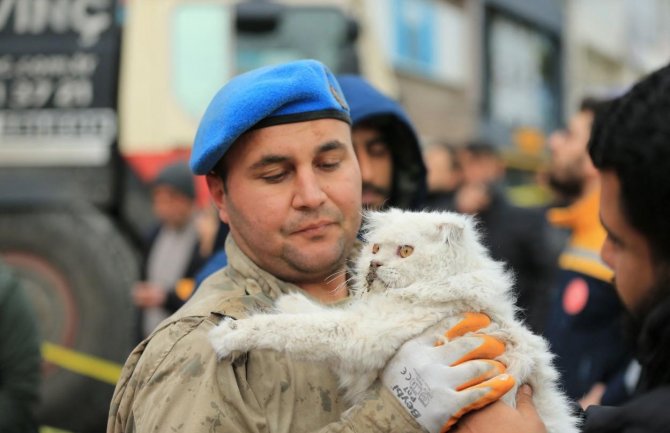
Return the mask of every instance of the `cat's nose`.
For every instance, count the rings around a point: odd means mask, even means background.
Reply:
[[[370,262],[370,267],[375,269],[383,265],[381,264],[383,263],[374,260]]]

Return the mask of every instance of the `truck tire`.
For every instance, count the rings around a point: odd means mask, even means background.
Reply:
[[[17,271],[32,302],[38,318],[42,340],[85,356],[75,357],[79,366],[100,359],[122,365],[132,348],[135,314],[129,298],[130,287],[139,277],[138,255],[115,226],[109,217],[90,205],[76,205],[4,209],[0,211],[0,257]],[[45,361],[43,365],[41,400],[38,410],[38,420],[40,424],[82,433],[104,431],[114,386],[113,381],[93,378],[94,374],[79,373]]]

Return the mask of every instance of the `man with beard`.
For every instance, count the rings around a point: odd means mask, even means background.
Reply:
[[[632,399],[620,407],[591,406],[586,412],[586,418],[582,429],[584,433],[660,433],[670,431],[670,413],[667,409],[670,404],[670,343],[670,177],[667,172],[670,167],[670,66],[666,66],[643,80],[608,108],[604,117],[597,120],[589,146],[589,152],[595,166],[601,174],[601,197],[599,214],[606,231],[606,238],[601,251],[602,258],[613,270],[616,289],[631,317],[628,328],[636,338],[636,356],[642,367],[640,379]],[[529,401],[529,394],[519,396],[519,411],[499,402],[463,419],[457,432],[480,433],[540,433],[544,432]]]
[[[350,109],[352,124],[352,138],[362,177],[362,203],[364,208],[377,210],[388,207],[417,210],[423,207],[427,193],[426,172],[417,136],[408,117],[400,105],[377,90],[361,77],[354,75],[340,75],[338,81]]]
[[[506,173],[504,160],[497,145],[484,140],[472,140],[459,150],[459,159],[463,181],[454,198],[455,211],[476,215],[483,243],[489,250],[492,258],[505,263],[507,267],[515,276],[516,303],[520,309],[519,314],[535,333],[541,333],[544,327],[547,308],[547,296],[555,270],[556,250],[551,248],[548,224],[542,210],[517,206],[510,201],[505,191],[504,178]]]
[[[624,309],[611,283],[612,271],[600,258],[598,252],[607,234],[598,217],[598,204],[600,196],[600,175],[589,158],[587,147],[594,118],[607,107],[607,102],[584,99],[579,112],[572,117],[566,130],[553,134],[550,140],[551,160],[549,171],[549,183],[557,193],[559,200],[569,206],[551,209],[547,214],[551,224],[570,230],[569,239],[559,258],[559,267],[549,300],[549,312],[545,327],[545,335],[557,357],[556,362],[565,389],[570,398],[579,399],[583,407],[593,404],[615,404],[624,401],[628,395],[623,379],[631,358],[631,350],[622,343],[623,338],[621,322],[624,314]]]
[[[424,149],[423,152],[424,159],[427,169],[427,179],[428,193],[426,201],[426,207],[430,209],[443,210],[452,210],[456,207],[454,202],[456,193],[462,182],[462,170],[459,163],[455,146],[440,140],[429,143]]]

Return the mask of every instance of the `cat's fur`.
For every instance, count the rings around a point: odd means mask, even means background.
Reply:
[[[276,301],[277,314],[259,314],[237,321],[225,320],[210,333],[211,341],[220,358],[255,349],[270,349],[287,352],[300,359],[328,363],[339,378],[348,398],[353,400],[368,388],[402,343],[432,328],[443,331],[453,325],[454,317],[463,312],[484,312],[493,322],[481,332],[497,337],[506,342],[506,352],[499,359],[519,384],[528,383],[532,386],[534,403],[549,433],[570,433],[578,431],[566,399],[557,386],[558,375],[552,364],[552,356],[544,339],[531,333],[515,316],[512,276],[505,271],[502,263],[492,260],[480,242],[474,223],[470,217],[448,212],[410,212],[392,209],[387,212],[368,213],[366,219],[365,244],[356,265],[356,275],[351,290],[354,301],[343,307],[327,307],[311,301],[300,293],[286,294]],[[516,386],[503,397],[508,404],[515,404]],[[413,252],[403,259],[398,252],[401,246],[413,246]]]

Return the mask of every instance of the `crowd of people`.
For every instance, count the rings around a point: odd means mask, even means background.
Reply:
[[[666,431],[666,416],[648,409],[668,401],[668,360],[660,346],[669,337],[663,320],[668,300],[668,258],[666,237],[668,181],[664,171],[670,151],[670,134],[660,113],[670,105],[670,71],[667,67],[644,79],[627,94],[610,102],[586,99],[564,129],[553,133],[548,140],[550,157],[544,178],[554,197],[550,205],[533,209],[512,204],[505,192],[505,168],[499,145],[478,139],[457,145],[435,142],[423,144],[402,106],[358,76],[334,76],[319,62],[301,61],[261,69],[236,77],[215,96],[201,122],[190,161],[194,174],[206,176],[211,198],[228,233],[221,265],[208,265],[211,276],[180,300],[192,299],[150,333],[130,356],[112,402],[108,432],[178,428],[190,431],[204,425],[226,431],[436,431],[477,407],[455,426],[459,432],[541,432],[545,429],[532,404],[532,390],[521,386],[516,409],[495,401],[500,395],[463,403],[456,395],[466,390],[439,383],[428,384],[439,401],[451,401],[430,415],[431,423],[413,417],[403,401],[390,392],[384,380],[376,381],[365,401],[347,410],[331,374],[322,368],[293,360],[286,354],[253,351],[235,362],[217,361],[207,340],[207,332],[224,317],[239,319],[258,309],[268,309],[279,294],[300,289],[322,303],[341,303],[347,296],[348,257],[356,251],[362,209],[448,210],[475,215],[490,255],[506,264],[516,277],[519,310],[530,327],[549,341],[565,393],[585,410],[584,431]],[[395,358],[417,371],[446,368],[428,347],[413,345],[411,353],[401,347]],[[479,384],[467,368],[459,373],[460,383]],[[450,350],[464,350],[456,338]]]
[[[393,361],[421,374],[435,401],[421,417],[391,389],[384,373],[360,403],[348,409],[333,374],[326,368],[270,351],[252,351],[234,361],[216,359],[206,335],[223,318],[241,319],[257,310],[269,310],[279,294],[301,290],[325,305],[346,302],[350,260],[359,246],[363,209],[449,210],[473,215],[492,258],[504,262],[514,276],[520,314],[529,327],[549,341],[564,392],[574,401],[585,432],[670,432],[670,420],[663,408],[670,400],[670,328],[667,324],[670,302],[670,126],[670,66],[647,76],[624,95],[610,100],[585,99],[564,130],[556,131],[548,138],[549,160],[543,177],[554,198],[547,206],[532,208],[513,205],[505,191],[505,167],[499,144],[477,139],[455,145],[438,141],[424,143],[400,104],[357,75],[335,76],[320,62],[305,60],[262,68],[235,77],[214,96],[199,126],[189,165],[183,160],[166,165],[150,185],[157,225],[147,236],[143,275],[129,294],[138,310],[137,347],[129,356],[111,403],[108,433],[162,431],[315,431],[438,432],[454,425],[457,432],[546,432],[532,404],[532,388],[520,386],[515,409],[496,400],[510,388],[488,386],[486,394],[475,392],[485,380],[502,379],[504,372],[482,374],[481,361],[496,357],[460,335],[442,347],[422,338],[400,348]],[[205,176],[213,207],[203,211],[196,206],[193,175]],[[0,267],[5,295],[0,296],[0,308],[19,293]],[[32,405],[36,380],[26,374],[21,398]],[[457,329],[481,329],[469,316],[458,319]],[[446,366],[444,352],[459,353],[464,362]],[[10,411],[0,381],[0,414]],[[25,405],[10,410],[17,420],[30,409]]]

